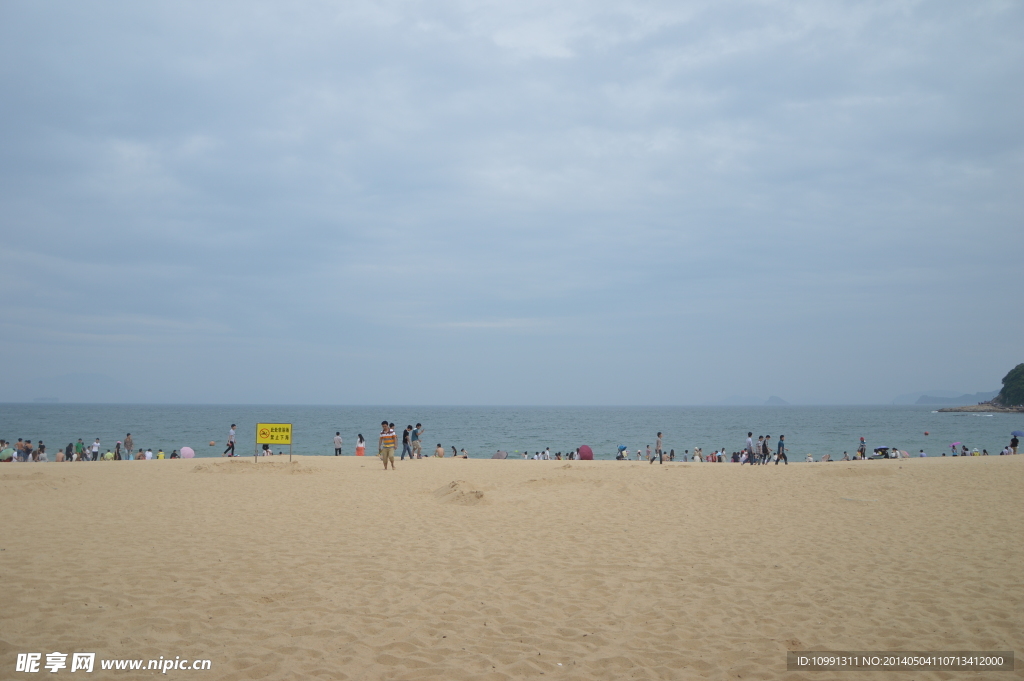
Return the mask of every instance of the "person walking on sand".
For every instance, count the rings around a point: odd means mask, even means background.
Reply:
[[[389,425],[388,421],[382,421],[382,430],[379,436],[379,455],[383,463],[385,469],[387,471],[389,460],[393,471],[395,469],[394,453],[396,442],[396,435],[393,428],[393,424]]]
[[[778,443],[777,458],[775,464],[777,466],[779,461],[783,461],[785,465],[789,466],[788,465],[788,459],[786,455],[787,450],[785,446],[784,435],[780,435]]]
[[[413,457],[413,454],[411,448],[411,434],[413,426],[409,424],[403,432],[402,439],[402,452],[400,458],[403,462],[407,453],[411,461]]]
[[[417,459],[422,459],[422,446],[421,437],[425,430],[421,424],[417,423],[415,428],[413,429],[410,437],[412,449],[412,455]]]
[[[335,435],[333,440],[334,444],[334,456],[341,456],[342,452],[342,438],[340,435],[340,431],[337,431]]]
[[[221,456],[227,456],[231,457],[235,456],[235,446],[236,424],[231,424],[226,448]]]

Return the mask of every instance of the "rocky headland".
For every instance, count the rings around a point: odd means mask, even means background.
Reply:
[[[973,405],[941,408],[936,411],[941,412],[975,412],[998,413],[1024,413],[1024,406],[1004,406],[998,405],[992,402],[986,402]]]

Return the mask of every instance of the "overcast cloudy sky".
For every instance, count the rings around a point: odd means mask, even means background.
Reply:
[[[746,394],[806,403],[887,403],[897,394],[926,389],[991,390],[1024,355],[1024,5],[1018,2],[611,2],[134,2],[46,3],[6,0],[0,4],[0,335],[5,402],[58,394],[62,401],[110,400],[110,390],[140,401],[371,404],[702,404]]]

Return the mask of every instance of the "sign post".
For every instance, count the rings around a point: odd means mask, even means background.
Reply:
[[[278,423],[258,423],[256,429],[256,444],[276,444],[278,445],[289,444],[289,461],[292,461],[292,424]]]

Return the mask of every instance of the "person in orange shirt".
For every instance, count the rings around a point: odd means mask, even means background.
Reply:
[[[382,421],[382,430],[379,436],[379,455],[383,462],[386,471],[390,460],[392,470],[395,470],[394,454],[396,443],[396,436],[393,424],[390,424],[386,421]]]

